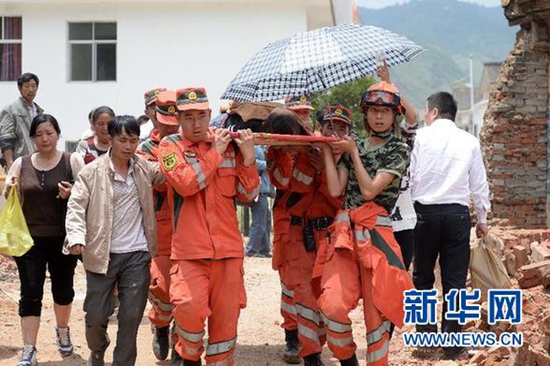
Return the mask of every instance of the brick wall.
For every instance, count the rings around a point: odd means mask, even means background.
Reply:
[[[526,27],[518,32],[516,44],[502,65],[499,76],[491,91],[489,102],[484,118],[484,125],[480,137],[486,165],[491,194],[493,224],[526,228],[547,228],[547,171],[548,165],[547,139],[549,84],[549,58],[547,50],[537,49],[533,37],[540,43],[541,37],[546,36],[539,29],[535,35],[533,28]]]

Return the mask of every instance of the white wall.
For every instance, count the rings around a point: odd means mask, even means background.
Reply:
[[[55,2],[47,4],[43,1],[15,3],[0,2],[0,14],[4,16],[23,16],[23,72],[35,72],[40,78],[40,86],[36,100],[45,110],[58,118],[65,139],[77,139],[87,126],[87,114],[93,106],[109,105],[119,114],[142,115],[143,107],[142,95],[144,91],[157,86],[164,86],[172,89],[188,86],[205,86],[210,96],[214,114],[221,103],[219,97],[233,77],[246,62],[250,58],[266,44],[279,38],[288,36],[307,29],[305,2],[293,0],[261,1],[250,0],[246,1],[172,2],[142,2],[102,2],[94,3]],[[68,62],[67,23],[74,21],[117,21],[117,81],[96,83],[86,82],[68,82]],[[0,107],[10,103],[19,96],[15,82],[0,82]]]
[[[353,22],[353,8],[354,2],[350,0],[332,0],[334,11],[335,20],[336,24],[340,24],[351,23]]]
[[[475,136],[478,137],[484,124],[484,115],[487,108],[488,102],[488,100],[483,100],[473,105],[474,109],[473,122],[475,126],[475,132],[476,132]]]

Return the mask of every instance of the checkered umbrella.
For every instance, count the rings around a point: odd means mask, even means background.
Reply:
[[[261,50],[243,67],[220,98],[242,101],[270,101],[322,91],[337,85],[356,80],[376,72],[376,62],[378,55],[383,54],[389,66],[407,62],[424,51],[423,48],[406,38],[384,29],[372,26],[352,24],[346,24],[330,27],[326,27],[302,33],[270,43]]]

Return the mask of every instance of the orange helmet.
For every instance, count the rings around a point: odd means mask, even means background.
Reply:
[[[362,112],[365,113],[368,106],[387,106],[395,109],[397,114],[400,115],[405,113],[405,109],[401,104],[401,100],[398,89],[393,84],[382,81],[372,85],[362,96],[360,106]]]

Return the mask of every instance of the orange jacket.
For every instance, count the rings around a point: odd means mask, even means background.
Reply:
[[[273,205],[273,231],[275,236],[283,234],[288,234],[290,223],[290,216],[286,211],[286,205],[290,192],[288,188],[292,164],[292,157],[288,154],[283,153],[280,149],[275,149],[274,147],[270,147],[267,152],[267,169],[271,183],[277,188],[276,196]]]
[[[259,190],[260,180],[255,163],[244,167],[242,154],[230,144],[222,156],[213,148],[211,140],[194,143],[186,139],[180,133],[163,138],[160,145],[161,168],[168,182],[168,198],[172,201],[174,228],[171,259],[176,260],[243,258],[243,240],[240,232],[236,213],[235,198],[245,202],[253,201]]]
[[[404,297],[404,291],[414,288],[410,277],[404,267],[400,249],[394,237],[390,219],[386,210],[380,206],[371,201],[356,209],[339,211],[335,219],[330,240],[331,249],[338,248],[354,251],[362,267],[372,270],[373,305],[388,319],[398,327],[402,327],[404,319],[403,301]]]
[[[324,170],[322,173],[316,175],[314,186],[314,192],[312,202],[307,211],[306,216],[309,219],[313,219],[323,217],[334,217],[338,211],[342,206],[345,199],[344,195],[337,197],[332,197],[328,191],[328,187]]]
[[[280,200],[276,200],[273,211],[274,221],[274,231],[276,235],[280,225],[283,233],[288,233],[288,229],[291,215],[302,217],[311,203],[313,188],[313,181],[315,174],[315,170],[309,162],[309,158],[307,153],[300,153],[295,156],[282,152],[281,149],[270,147],[267,154],[268,170],[271,181],[277,189],[285,191]]]
[[[345,195],[336,198],[331,196],[328,190],[328,185],[324,168],[323,171],[315,175],[314,181],[310,188],[314,191],[311,205],[308,208],[306,215],[307,219],[312,219],[324,217],[334,217],[340,208],[341,209],[345,199]],[[341,154],[334,156],[335,162],[338,162]]]
[[[168,204],[166,182],[153,185],[153,195],[155,210],[155,214],[157,225],[157,230],[158,250],[157,255],[170,255],[171,251],[171,244],[173,228],[172,219],[172,211]],[[136,153],[149,161],[158,162],[159,146],[160,140],[160,132],[155,129],[151,131],[150,137],[144,140],[138,147]]]

